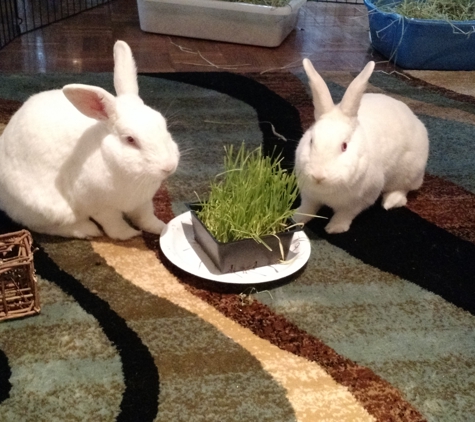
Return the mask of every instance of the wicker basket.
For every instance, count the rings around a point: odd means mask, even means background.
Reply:
[[[40,311],[40,306],[34,267],[33,262],[32,239],[31,234],[25,230],[21,231],[0,235],[0,321],[32,315],[37,315]]]

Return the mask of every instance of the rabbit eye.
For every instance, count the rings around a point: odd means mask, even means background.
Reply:
[[[344,153],[347,149],[347,143],[345,142],[343,142],[341,146],[342,153],[343,151]]]
[[[131,136],[127,136],[126,138],[126,142],[130,145],[135,146],[137,147],[138,145],[135,139]]]

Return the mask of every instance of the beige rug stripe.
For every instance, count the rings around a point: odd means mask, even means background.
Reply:
[[[287,390],[289,400],[299,421],[306,422],[330,421],[341,422],[375,421],[347,389],[334,381],[319,365],[285,351],[256,336],[250,331],[221,314],[217,310],[186,290],[173,275],[168,272],[152,251],[148,249],[140,237],[127,242],[113,243],[106,241],[96,240],[91,242],[93,249],[120,275],[144,290],[163,298],[197,315],[214,326],[249,352],[260,361],[264,369]]]
[[[433,85],[442,87],[461,94],[473,96],[475,97],[475,71],[440,71],[418,70],[406,70],[403,72]]]

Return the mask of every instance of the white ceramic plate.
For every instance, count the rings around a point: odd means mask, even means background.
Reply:
[[[242,284],[254,284],[278,280],[296,272],[308,261],[310,254],[310,241],[303,231],[296,232],[293,237],[288,255],[287,262],[244,271],[222,274],[216,267],[194,238],[190,211],[176,217],[170,221],[160,236],[160,245],[165,256],[176,266],[194,275],[207,279],[225,283]]]

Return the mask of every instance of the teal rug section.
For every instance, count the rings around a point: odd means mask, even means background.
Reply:
[[[271,296],[262,291],[258,296],[259,300],[309,333],[321,339],[336,351],[361,365],[369,367],[404,393],[406,399],[414,405],[432,422],[457,421],[461,422],[470,420],[475,413],[475,400],[472,387],[475,376],[475,317],[435,295],[407,281],[364,264],[324,240],[312,239],[311,244],[313,257],[306,269],[305,273],[291,283],[271,291]]]
[[[106,337],[97,321],[77,304],[73,298],[67,295],[54,284],[40,277],[38,287],[41,293],[42,309],[40,315],[30,318],[0,323],[0,347],[7,355],[12,369],[10,397],[1,404],[0,411],[0,420],[7,422],[86,420],[109,421],[115,419],[118,414],[124,388],[122,364],[116,349]]]
[[[473,148],[473,136],[475,128],[475,111],[473,115],[474,122],[473,124],[451,121],[447,121],[429,116],[419,116],[429,129],[431,145],[427,170],[430,174],[442,177],[447,180],[449,180],[475,194],[475,178]]]

